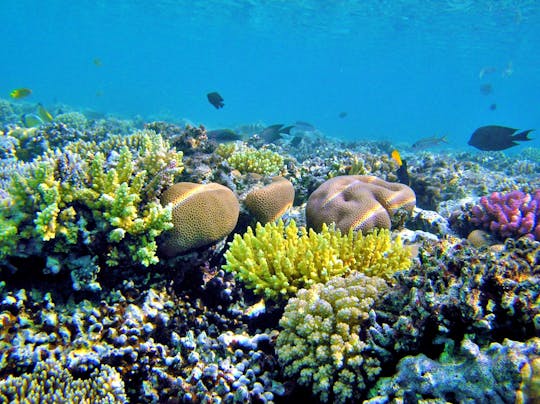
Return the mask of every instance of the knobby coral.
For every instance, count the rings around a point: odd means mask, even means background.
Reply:
[[[259,222],[256,226],[255,234],[250,226],[244,236],[236,235],[225,255],[227,261],[223,268],[236,274],[250,289],[269,298],[276,299],[289,297],[295,294],[300,288],[304,288],[316,283],[325,283],[333,277],[356,270],[371,276],[378,276],[389,279],[395,271],[408,268],[411,263],[409,250],[403,247],[399,239],[392,241],[390,231],[383,229],[364,236],[351,230],[346,235],[324,223],[319,233],[302,227],[298,229],[293,219],[287,226],[280,220],[276,223],[268,223],[263,227]]]
[[[277,153],[267,149],[257,149],[250,147],[239,147],[226,159],[230,166],[238,170],[242,173],[255,173],[267,175],[273,175],[279,173],[284,167],[284,161],[282,156]]]
[[[320,396],[321,401],[342,403],[353,398],[357,393],[365,388],[364,378],[370,378],[371,368],[377,370],[379,364],[362,355],[367,346],[360,336],[361,325],[368,317],[368,313],[378,296],[387,288],[387,283],[382,279],[355,272],[346,277],[336,277],[324,284],[314,284],[308,289],[301,289],[296,298],[290,298],[280,323],[283,328],[278,337],[276,345],[279,360],[284,367],[286,375],[296,377],[300,385],[312,385],[314,393]]]

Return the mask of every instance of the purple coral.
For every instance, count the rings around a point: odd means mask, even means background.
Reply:
[[[540,188],[530,194],[517,190],[506,193],[493,192],[489,197],[484,196],[480,199],[480,203],[472,208],[470,221],[475,225],[481,226],[504,239],[509,237],[516,238],[524,236],[540,241]]]

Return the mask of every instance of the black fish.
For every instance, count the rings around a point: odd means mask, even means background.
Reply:
[[[468,142],[468,144],[481,150],[488,151],[497,151],[504,150],[517,145],[516,141],[529,141],[534,139],[528,138],[528,134],[535,129],[526,130],[518,133],[514,133],[519,129],[493,125],[481,127],[475,130]]]
[[[275,124],[267,127],[258,135],[267,143],[271,143],[281,139],[283,133],[286,134],[290,134],[290,130],[294,127],[294,125],[285,127],[283,124]]]
[[[410,186],[410,178],[407,169],[407,164],[406,160],[402,160],[402,164],[401,164],[396,172],[396,174],[400,183],[405,185]]]
[[[207,94],[208,101],[217,109],[222,108],[224,105],[223,100],[224,102],[224,100],[218,92],[212,92]]]
[[[207,131],[206,134],[208,138],[219,142],[223,142],[240,140],[243,138],[239,134],[229,129],[217,129],[215,130]]]
[[[498,104],[494,103],[490,105],[489,109],[492,111],[493,111],[497,109],[497,105]]]

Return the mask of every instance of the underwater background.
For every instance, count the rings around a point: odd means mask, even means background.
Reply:
[[[527,0],[353,1],[25,1],[0,0],[0,31],[4,59],[0,66],[0,403],[290,403],[540,403],[540,40],[540,5]]]
[[[349,140],[405,140],[446,134],[452,147],[461,148],[475,128],[484,124],[497,124],[525,128],[538,127],[540,45],[538,40],[540,11],[535,1],[502,0],[490,1],[451,0],[438,2],[405,1],[154,1],[94,1],[68,2],[53,0],[46,4],[29,0],[16,1],[4,0],[0,5],[3,50],[10,60],[0,66],[0,92],[7,95],[12,88],[27,87],[34,89],[33,100],[46,104],[61,103],[126,117],[134,116],[185,119],[214,128],[261,121],[265,123],[307,121],[328,135]],[[226,98],[227,107],[221,110],[210,109],[204,94],[217,90]],[[479,89],[484,84],[492,84],[493,92],[485,96]],[[482,77],[478,74],[484,68],[495,68]],[[337,116],[342,112],[348,113],[343,120]],[[497,110],[490,110],[490,104],[497,104]]]

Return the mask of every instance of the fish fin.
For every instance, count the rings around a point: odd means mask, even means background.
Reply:
[[[528,135],[530,132],[534,130],[535,129],[529,129],[531,130],[526,130],[513,135],[511,138],[514,141],[529,141],[534,139],[529,138]]]
[[[444,135],[440,138],[441,142],[445,143],[449,143],[446,135]]]
[[[290,125],[292,126],[288,126],[283,128],[279,130],[279,133],[283,133],[291,135],[290,134],[290,130],[296,126],[294,125]]]

